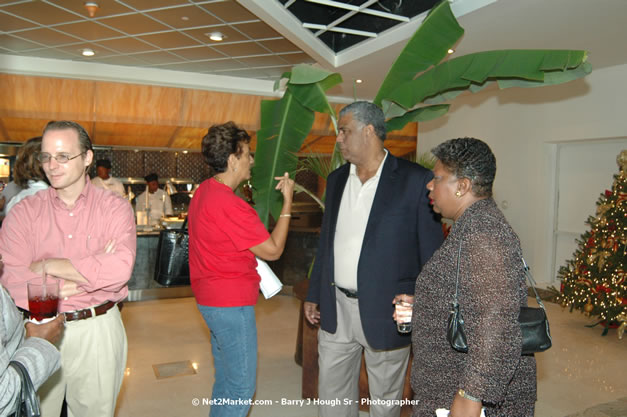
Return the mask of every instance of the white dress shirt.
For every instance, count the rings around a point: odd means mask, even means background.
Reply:
[[[107,178],[109,179],[104,180],[98,176],[91,179],[92,184],[97,187],[107,189],[113,191],[117,193],[124,198],[125,192],[123,184],[118,180],[112,177]]]
[[[158,223],[160,218],[166,215],[171,216],[173,213],[172,205],[170,197],[163,189],[158,189],[153,193],[146,191],[139,195],[136,200],[136,212],[138,212],[149,209],[150,213],[149,223],[154,225]]]
[[[340,205],[334,239],[334,273],[336,286],[353,291],[357,291],[357,271],[363,240],[371,209],[378,185],[383,166],[388,154],[386,149],[385,154],[376,173],[363,184],[357,174],[355,165],[351,164],[350,171],[343,193]]]

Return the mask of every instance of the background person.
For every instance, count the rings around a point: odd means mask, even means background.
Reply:
[[[49,187],[49,185],[41,164],[37,158],[41,148],[41,136],[27,140],[18,150],[14,167],[14,181],[20,187],[20,191],[7,203],[5,213],[8,214],[12,207],[23,199]]]
[[[202,155],[215,175],[202,183],[192,198],[188,214],[190,279],[199,310],[211,332],[211,341],[215,372],[215,379],[212,395],[213,399],[251,400],[255,391],[257,359],[257,335],[254,307],[259,295],[259,276],[256,271],[256,256],[268,260],[277,260],[282,253],[285,245],[290,219],[294,182],[287,174],[278,178],[277,188],[283,194],[284,204],[272,234],[268,233],[254,209],[233,192],[241,182],[250,178],[250,169],[254,161],[249,148],[250,136],[231,121],[225,124],[212,126],[202,140]],[[221,406],[211,405],[210,416],[246,416],[251,405],[233,405]]]
[[[136,199],[135,211],[138,212],[149,210],[149,223],[153,225],[158,224],[160,219],[165,216],[173,216],[173,211],[170,196],[163,190],[159,188],[158,177],[157,173],[151,173],[145,177],[147,185],[147,190],[140,194]]]
[[[19,362],[25,366],[35,389],[39,388],[44,381],[60,367],[60,355],[54,344],[59,340],[63,332],[63,316],[61,315],[51,322],[39,325],[32,323],[24,323],[23,316],[16,306],[3,286],[0,290],[0,415],[5,416],[15,412],[14,406],[21,389],[21,379],[15,370],[9,366],[9,362],[14,360]],[[0,276],[4,267],[0,259]]]
[[[480,416],[482,405],[486,408],[486,416],[533,417],[536,398],[535,356],[521,356],[522,342],[518,317],[521,307],[528,303],[519,239],[492,198],[492,187],[496,170],[496,159],[487,144],[475,138],[451,139],[431,150],[437,159],[434,169],[434,178],[427,185],[434,210],[444,217],[455,221],[446,240],[425,266],[416,282],[412,339],[414,356],[411,377],[416,403],[413,407],[413,417],[432,417],[437,408],[451,409],[450,417]],[[458,298],[467,336],[468,354],[453,350],[446,338],[447,322],[455,291],[457,255],[461,242],[461,249]]]
[[[80,124],[69,121],[57,121],[48,124],[44,130],[39,159],[52,187],[24,200],[10,211],[0,231],[0,249],[5,265],[1,280],[19,307],[28,309],[26,282],[45,273],[61,281],[59,309],[65,316],[66,326],[59,348],[62,362],[61,370],[48,379],[39,391],[43,417],[58,417],[65,397],[68,405],[68,417],[112,417],[126,366],[127,340],[118,305],[128,294],[127,284],[134,265],[136,249],[136,230],[132,208],[127,201],[112,193],[93,186],[86,174],[93,160],[93,150],[88,134]]]
[[[100,159],[96,161],[96,169],[97,175],[91,179],[92,184],[97,187],[107,189],[117,193],[118,194],[123,197],[125,196],[124,185],[118,180],[110,176],[111,168],[111,163],[109,159]]]
[[[417,164],[394,157],[382,146],[386,136],[384,113],[374,104],[362,101],[350,104],[340,111],[337,142],[344,158],[349,162],[330,174],[327,181],[326,203],[319,243],[304,309],[306,318],[313,324],[320,322],[321,327],[318,335],[319,371],[319,396],[321,400],[340,399],[340,406],[319,405],[319,416],[357,416],[359,403],[359,378],[362,350],[365,358],[371,400],[381,400],[370,405],[370,416],[399,416],[401,406],[385,400],[401,400],[409,356],[410,336],[399,333],[393,317],[394,308],[393,299],[404,297],[411,298],[417,277],[423,265],[442,242],[442,227],[429,206],[425,188],[432,175],[428,170]],[[351,405],[344,403],[346,399],[353,400]]]

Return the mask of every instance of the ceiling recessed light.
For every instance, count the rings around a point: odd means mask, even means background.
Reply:
[[[183,16],[182,15],[181,20],[185,21],[189,21],[189,17],[185,16]]]
[[[452,54],[456,51],[455,50],[451,48],[452,49],[448,49],[448,54]]]
[[[220,32],[213,32],[206,34],[211,40],[218,42],[223,40],[223,39],[227,37]]]
[[[90,57],[95,55],[95,51],[89,48],[86,48],[82,49],[81,53],[83,56]]]
[[[361,79],[356,79],[355,82],[359,84],[363,82],[363,80]]]

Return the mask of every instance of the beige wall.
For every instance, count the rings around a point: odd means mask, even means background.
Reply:
[[[627,149],[627,66],[616,66],[594,71],[587,78],[563,85],[536,89],[514,89],[499,91],[492,89],[474,95],[464,94],[455,100],[448,115],[434,121],[420,124],[419,133],[418,153],[428,151],[434,146],[450,138],[469,136],[480,138],[489,144],[496,156],[498,169],[495,184],[495,198],[520,237],[526,259],[532,265],[540,286],[546,285],[552,280],[551,260],[556,188],[555,184],[557,144],[572,141],[597,141],[601,143],[621,141]],[[602,189],[583,190],[598,196]],[[509,206],[503,210],[503,201]],[[611,184],[611,176],[606,183]],[[618,171],[615,164],[613,172]]]

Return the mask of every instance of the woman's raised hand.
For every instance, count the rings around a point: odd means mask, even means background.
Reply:
[[[289,178],[289,173],[285,172],[283,176],[275,177],[275,180],[279,181],[275,188],[275,189],[280,190],[283,195],[284,199],[291,201],[293,195],[294,189],[294,180]]]

